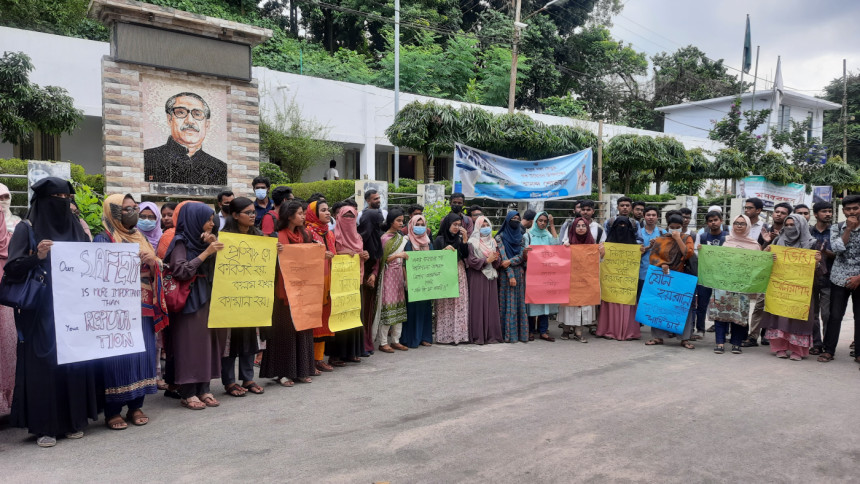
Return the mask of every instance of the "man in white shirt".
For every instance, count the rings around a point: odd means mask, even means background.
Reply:
[[[230,202],[235,198],[233,191],[222,191],[217,195],[217,199],[219,224],[219,231],[223,229],[225,224],[226,218],[229,214],[229,208]]]
[[[748,198],[744,204],[744,213],[750,220],[752,226],[748,237],[754,240],[758,240],[759,237],[764,226],[764,221],[759,217],[763,209],[763,203],[761,199],[757,198]]]
[[[593,216],[595,211],[595,203],[591,200],[582,200],[580,203],[580,216],[588,222],[591,233],[594,239],[598,243],[605,242],[607,233],[600,224],[593,220]],[[561,233],[562,243],[569,242],[569,228],[568,231],[562,234]]]
[[[330,168],[326,170],[324,180],[340,180],[339,174],[336,168],[336,161],[331,159],[330,164]]]

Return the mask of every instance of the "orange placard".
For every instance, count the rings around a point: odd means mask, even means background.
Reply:
[[[297,331],[322,327],[322,316],[324,292],[325,248],[322,244],[290,244],[284,246],[282,251],[278,255],[280,272],[283,278],[293,323]]]
[[[594,244],[570,246],[570,254],[571,266],[570,275],[569,306],[584,306],[599,305],[601,301],[599,270],[600,258],[598,246]]]

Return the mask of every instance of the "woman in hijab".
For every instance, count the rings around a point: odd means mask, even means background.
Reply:
[[[331,342],[335,334],[330,331],[328,324],[331,312],[331,301],[330,297],[331,281],[331,261],[336,254],[335,234],[328,229],[331,219],[328,203],[324,200],[319,200],[310,203],[305,214],[305,229],[314,242],[325,245],[325,266],[322,326],[313,329],[314,341],[314,351],[315,365],[317,370],[328,372],[334,371],[332,365],[325,363],[326,345]],[[344,362],[336,361],[337,366],[345,366]]]
[[[260,351],[259,338],[259,328],[247,327],[229,328],[227,332],[226,347],[221,359],[221,380],[227,394],[236,397],[243,397],[247,393],[260,394],[264,393],[264,389],[254,381],[254,357]],[[255,215],[254,202],[246,197],[236,197],[230,202],[224,228],[218,233],[232,233],[246,235],[263,236],[262,232],[255,225]],[[242,381],[241,387],[237,382],[235,367],[238,359],[239,377]]]
[[[817,307],[814,297],[810,303],[809,312],[806,319],[794,319],[775,315],[767,311],[762,315],[761,327],[767,331],[765,337],[770,341],[770,350],[779,358],[788,358],[793,361],[799,361],[808,356],[813,343],[812,338],[813,325],[817,323]],[[810,234],[807,220],[803,215],[792,214],[785,220],[783,229],[773,245],[798,249],[813,249],[817,240]],[[817,265],[821,260],[821,251],[814,251],[814,258]],[[812,287],[813,294],[819,289]],[[766,250],[771,250],[769,245]]]
[[[597,321],[597,306],[575,306],[561,305],[558,316],[559,322],[565,324],[561,339],[570,339],[573,332],[573,338],[585,344],[588,340],[583,331],[583,327],[595,325]],[[590,229],[589,224],[583,217],[577,217],[569,227],[567,237],[568,242],[564,246],[577,245],[595,245],[596,243]],[[603,244],[597,244],[600,257],[604,256],[604,249]]]
[[[402,324],[407,319],[405,288],[405,274],[404,261],[409,258],[405,250],[408,239],[399,232],[403,226],[403,212],[396,208],[389,211],[382,229],[386,231],[382,236],[383,254],[377,269],[379,274],[377,278],[379,288],[376,319],[374,323],[380,352],[392,353],[396,350],[407,351],[407,347],[401,344],[399,340],[402,329]],[[389,346],[389,338],[392,342]]]
[[[11,307],[0,306],[0,416],[7,415],[11,412],[12,398],[15,382],[17,331],[15,326],[14,311]],[[3,267],[8,259],[10,241],[13,234],[5,222],[5,211],[0,210],[0,279],[3,274]]]
[[[709,305],[709,317],[714,321],[716,345],[713,351],[717,354],[723,354],[726,336],[730,329],[730,340],[733,354],[742,354],[742,342],[747,338],[750,307],[750,295],[718,289],[714,289]],[[724,242],[723,247],[760,251],[761,247],[756,240],[749,237],[752,226],[749,218],[745,215],[738,215],[731,224],[729,234]]]
[[[190,203],[184,207],[177,220],[175,235],[167,251],[167,258],[174,278],[179,281],[191,281],[190,292],[184,308],[180,313],[171,313],[171,341],[174,363],[175,383],[179,385],[180,402],[183,407],[193,410],[200,410],[221,405],[210,391],[210,381],[221,376],[221,357],[226,346],[227,329],[208,329],[209,311],[215,265],[215,254],[225,246],[217,240],[217,229],[214,210],[206,204]]]
[[[352,257],[359,257],[359,264],[361,277],[363,281],[364,267],[364,262],[369,258],[369,254],[363,247],[362,239],[357,230],[357,208],[346,202],[338,202],[333,207],[332,211],[336,220],[335,241],[335,252],[340,255],[348,255]],[[360,363],[360,357],[364,352],[364,326],[336,332],[332,342],[325,347],[329,358],[329,363],[336,366],[338,362],[344,362]]]
[[[125,430],[128,426],[126,419],[136,426],[145,425],[150,420],[142,410],[145,395],[157,393],[156,378],[156,369],[158,354],[156,342],[156,333],[168,324],[167,309],[163,298],[162,275],[163,263],[156,256],[153,247],[144,235],[135,228],[138,222],[138,210],[136,202],[131,195],[112,194],[104,199],[102,221],[105,231],[95,237],[94,242],[105,243],[139,243],[142,316],[142,327],[145,352],[101,359],[105,390],[105,411],[106,427],[115,430]],[[124,420],[121,414],[124,406],[129,408]]]
[[[153,248],[157,247],[162,234],[161,221],[161,213],[156,204],[148,201],[140,204],[139,220],[137,227],[140,232],[145,236]]]
[[[313,329],[296,331],[292,320],[291,311],[285,288],[285,284],[281,271],[277,269],[274,307],[271,327],[266,329],[266,346],[260,366],[259,378],[272,378],[282,386],[292,387],[294,382],[312,383],[311,376],[320,373],[314,367]],[[299,200],[284,201],[279,208],[278,222],[275,227],[279,243],[283,246],[290,244],[314,243],[305,230],[305,213]]]
[[[641,338],[640,324],[635,321],[636,306],[609,302],[601,300],[598,325],[596,335],[608,339],[613,339],[621,341],[632,340]],[[607,233],[606,243],[637,244],[636,236],[638,224],[625,216],[618,216],[613,221]]]
[[[11,192],[5,184],[0,183],[0,211],[2,211],[8,233],[12,233],[17,225],[22,219],[11,212]]]
[[[175,225],[171,225],[170,227],[165,228],[156,248],[156,253],[158,257],[164,260],[168,249],[175,235],[176,229]],[[192,200],[186,200],[176,205],[171,217],[171,224],[179,218],[181,208],[189,204],[196,203],[203,203]],[[165,221],[164,215],[162,215],[162,222]],[[162,214],[166,213],[164,210]]]
[[[505,342],[514,342],[518,339],[524,343],[534,339],[529,333],[529,325],[525,302],[524,269],[524,263],[528,248],[524,246],[523,233],[521,229],[519,212],[511,211],[507,215],[503,224],[495,239],[496,244],[499,249],[501,261],[500,265],[502,277],[499,277],[500,318]]]
[[[530,328],[529,339],[531,342],[537,333],[541,339],[550,342],[556,341],[548,333],[549,315],[558,313],[558,306],[554,304],[527,304]],[[528,246],[551,245],[558,245],[558,236],[554,227],[552,216],[543,211],[538,213],[529,232],[529,241]]]
[[[5,271],[13,280],[24,281],[31,269],[38,266],[48,273],[48,286],[40,294],[41,302],[36,309],[19,311],[15,316],[17,329],[21,336],[17,349],[16,383],[10,420],[12,426],[26,428],[37,437],[37,446],[54,447],[58,434],[73,439],[81,438],[89,419],[98,419],[100,395],[97,389],[96,366],[91,361],[58,365],[57,358],[52,293],[50,277],[51,268],[50,257],[51,245],[56,241],[90,242],[69,207],[74,190],[69,182],[55,177],[47,177],[32,185],[33,195],[27,223],[19,225],[10,240]],[[36,242],[36,247],[30,247],[30,233],[31,229]]]
[[[465,271],[465,260],[468,256],[467,230],[462,227],[463,216],[458,213],[449,213],[442,221],[436,238],[433,244],[434,250],[454,250],[457,254],[459,297],[455,298],[439,299],[435,300],[436,316],[436,342],[446,344],[456,344],[469,341],[469,302],[468,283]]]
[[[403,326],[400,342],[410,348],[416,348],[420,346],[432,346],[432,300],[411,301],[407,302],[407,319]],[[405,250],[409,252],[430,250],[431,242],[426,225],[426,220],[424,216],[419,214],[412,217],[409,221],[407,228],[407,241]]]
[[[669,212],[667,216],[668,232],[650,241],[649,265],[661,268],[666,275],[670,271],[685,272],[686,262],[694,255],[695,245],[694,237],[688,234],[682,233],[682,228],[684,220],[682,215],[677,212]],[[681,346],[687,349],[694,349],[695,347],[691,341],[695,324],[693,309],[691,305],[684,329],[679,335],[681,339]],[[660,329],[652,328],[651,332],[652,338],[645,345],[663,345],[664,339],[673,337],[673,333]]]
[[[361,291],[362,309],[361,313],[364,330],[364,350],[363,357],[370,356],[374,351],[374,342],[375,334],[373,330],[373,323],[376,316],[377,306],[377,268],[383,252],[381,238],[383,234],[382,225],[384,221],[382,213],[376,209],[364,210],[359,220],[357,230],[361,237],[364,249],[368,252],[368,259],[364,261]]]
[[[499,309],[498,282],[498,272],[501,262],[496,242],[492,235],[492,226],[487,218],[480,215],[475,221],[473,230],[468,242],[469,254],[466,260],[469,286],[470,304],[469,314],[470,318],[469,329],[470,341],[475,344],[499,343],[503,341]]]

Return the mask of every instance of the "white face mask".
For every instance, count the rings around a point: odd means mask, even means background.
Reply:
[[[11,199],[7,199],[9,200],[0,200],[0,209],[4,210],[5,211],[9,210],[9,209],[11,205]]]
[[[681,229],[668,229],[670,233],[680,233],[681,231]]]

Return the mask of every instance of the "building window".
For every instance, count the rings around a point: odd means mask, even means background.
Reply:
[[[60,161],[60,135],[55,135],[43,133],[39,131],[35,131],[27,140],[20,144],[15,144],[13,150],[13,157],[26,160],[51,161]]]
[[[791,127],[791,123],[790,106],[786,105],[779,105],[778,132],[786,132],[790,131]]]

